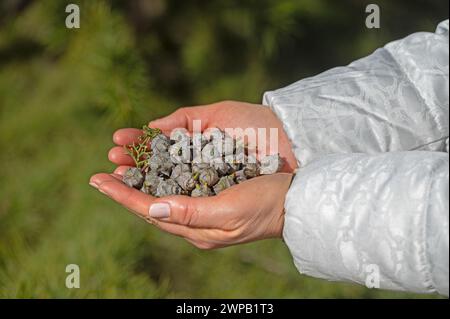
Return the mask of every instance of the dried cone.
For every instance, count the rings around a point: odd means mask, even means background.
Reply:
[[[261,174],[272,174],[278,172],[283,165],[283,161],[278,154],[265,157],[259,162],[253,159],[242,139],[235,140],[224,132],[219,130],[215,131],[215,136],[208,140],[202,133],[194,137],[195,141],[181,130],[175,132],[171,139],[160,133],[154,137],[153,132],[146,132],[144,127],[144,140],[151,138],[150,152],[145,151],[145,156],[140,157],[147,159],[142,168],[131,168],[126,171],[123,178],[124,183],[131,187],[139,189],[145,193],[160,197],[172,195],[188,194],[193,197],[202,197],[215,195],[234,185],[255,177]]]
[[[185,129],[175,129],[171,134],[170,139],[174,141],[176,143],[184,141],[186,142],[187,140],[187,144],[190,144],[191,140],[190,136],[187,134]]]
[[[260,160],[260,174],[264,175],[273,174],[279,171],[282,167],[284,163],[283,159],[278,155],[280,154],[276,154],[274,155],[266,156]]]
[[[230,176],[225,176],[221,178],[220,179],[214,187],[213,187],[215,194],[217,194],[226,189],[234,185],[235,185],[234,179],[232,175],[228,175]]]
[[[194,158],[202,156],[201,155],[201,151],[208,142],[208,140],[204,138],[204,136],[203,135],[199,133],[195,133],[192,138],[192,147],[193,145]],[[193,164],[195,161],[196,160],[193,160]]]
[[[248,178],[253,178],[259,175],[259,165],[255,163],[248,163],[243,166],[243,171],[244,175]]]
[[[233,138],[229,135],[225,133],[224,134],[223,140],[223,144],[222,151],[224,156],[228,156],[233,155],[235,148],[235,143]]]
[[[190,161],[190,155],[192,147],[188,144],[183,141],[174,144],[169,147],[169,151],[170,159],[174,164],[186,163],[186,162]]]
[[[191,173],[191,168],[189,164],[186,164],[182,163],[177,165],[173,168],[170,178],[174,180],[175,180],[183,173],[187,172]]]
[[[208,163],[194,162],[194,164],[192,164],[192,173],[194,174],[198,174],[203,170],[208,168],[211,166]]]
[[[247,180],[247,176],[245,175],[244,170],[239,170],[234,173],[235,179],[238,184],[243,182]]]
[[[233,163],[228,163],[232,172],[234,172],[242,169],[243,165],[243,164],[236,162],[231,162]]]
[[[235,141],[236,144],[234,154],[234,162],[236,163],[240,163],[242,164],[247,163],[247,150],[243,139],[241,138]]]
[[[176,180],[176,181],[184,191],[190,191],[194,189],[196,184],[196,182],[191,173],[189,172],[183,172]]]
[[[171,145],[170,140],[168,137],[162,134],[158,134],[157,136],[152,139],[151,144],[151,149],[153,153],[154,154],[158,153],[162,153],[167,152],[170,145]]]
[[[219,150],[214,143],[207,143],[202,150],[202,161],[205,163],[210,163],[216,161],[221,161],[222,159],[222,155]]]
[[[135,167],[133,167],[128,169],[125,173],[123,177],[123,182],[130,187],[137,188],[135,189],[139,189],[142,187],[144,180],[144,176],[141,171],[141,170]]]
[[[165,175],[166,176],[170,176],[172,170],[174,165],[171,161],[170,158],[169,154],[165,152],[154,154],[149,158],[148,162],[150,170],[156,173]]]
[[[205,184],[209,186],[213,186],[214,185],[218,182],[219,178],[218,174],[216,170],[212,168],[208,168],[201,171],[200,172],[198,176],[198,180],[201,184]]]
[[[226,163],[223,162],[219,163],[213,163],[212,167],[216,170],[219,175],[222,176],[226,175],[230,173],[232,173],[232,171],[231,166]]]
[[[141,191],[147,194],[151,195],[155,195],[157,190],[157,188],[162,181],[164,181],[164,179],[153,172],[149,172],[145,177]]]
[[[173,195],[177,195],[184,194],[184,193],[181,187],[174,181],[170,179],[166,179],[168,180],[161,181],[158,186],[155,195],[157,197],[161,197]]]
[[[195,188],[193,189],[191,193],[191,197],[206,197],[214,195],[214,194],[210,188],[207,185],[203,184],[204,185],[197,184]]]

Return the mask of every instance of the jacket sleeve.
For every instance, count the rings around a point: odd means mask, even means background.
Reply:
[[[380,288],[421,292],[437,292],[449,296],[449,226],[448,222],[449,190],[448,154],[440,151],[448,151],[449,67],[448,41],[449,25],[446,21],[441,23],[435,33],[418,33],[389,44],[370,55],[347,66],[336,68],[314,77],[302,80],[285,88],[265,94],[264,100],[283,122],[285,130],[290,139],[300,167],[288,192],[285,203],[286,216],[283,234],[299,272],[321,278],[354,282]]]
[[[412,151],[408,152],[394,152],[375,155],[359,154],[343,154],[329,155],[315,161],[299,170],[287,195],[285,205],[286,216],[283,236],[293,256],[295,264],[300,272],[311,276],[336,281],[350,281],[378,288],[425,293],[437,292],[448,296],[449,292],[449,157],[447,153],[437,152]]]
[[[356,61],[345,67],[338,67],[311,78],[304,79],[289,86],[272,92],[266,92],[263,103],[270,106],[284,124],[285,129],[293,145],[293,149],[301,167],[308,164],[311,160],[328,154],[361,152],[371,154],[394,151],[419,150],[443,151],[449,130],[448,118],[449,110],[449,26],[448,20],[439,25],[435,33],[420,32],[388,44],[371,55]]]

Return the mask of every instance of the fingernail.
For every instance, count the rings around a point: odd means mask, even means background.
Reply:
[[[96,189],[98,189],[98,185],[93,182],[89,182],[89,185],[95,188]]]
[[[169,204],[165,203],[154,203],[156,204],[152,204],[149,209],[149,216],[155,218],[166,218],[170,216],[170,208]]]

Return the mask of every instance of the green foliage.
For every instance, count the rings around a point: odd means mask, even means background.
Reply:
[[[386,42],[417,30],[431,30],[448,13],[448,1],[379,1],[383,11],[383,29],[369,31],[363,27],[365,1],[299,0],[217,0],[75,1],[81,7],[81,29],[69,30],[64,27],[66,1],[54,0],[33,1],[11,0],[0,3],[0,158],[0,297],[145,297],[411,297],[417,296],[391,292],[375,291],[348,284],[330,283],[298,275],[284,244],[278,241],[266,241],[209,252],[199,251],[180,239],[160,232],[102,196],[87,185],[88,177],[95,172],[112,170],[106,159],[113,130],[125,126],[136,126],[172,111],[180,105],[207,103],[223,99],[232,99],[259,102],[263,92],[365,55]],[[81,289],[65,288],[65,266],[72,263],[79,264],[81,271]]]
[[[147,125],[143,125],[143,135],[139,137],[138,143],[134,143],[130,145],[125,145],[124,147],[126,152],[131,156],[134,161],[137,168],[145,169],[147,168],[148,160],[151,154],[150,150],[148,146],[151,140],[159,134],[161,134],[161,130],[148,127]]]

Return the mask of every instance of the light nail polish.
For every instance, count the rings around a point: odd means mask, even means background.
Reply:
[[[149,216],[155,218],[166,218],[170,216],[170,208],[169,204],[165,203],[154,203],[156,204],[152,204],[149,209]]]
[[[98,185],[92,182],[89,182],[89,185],[97,189],[98,189]]]

